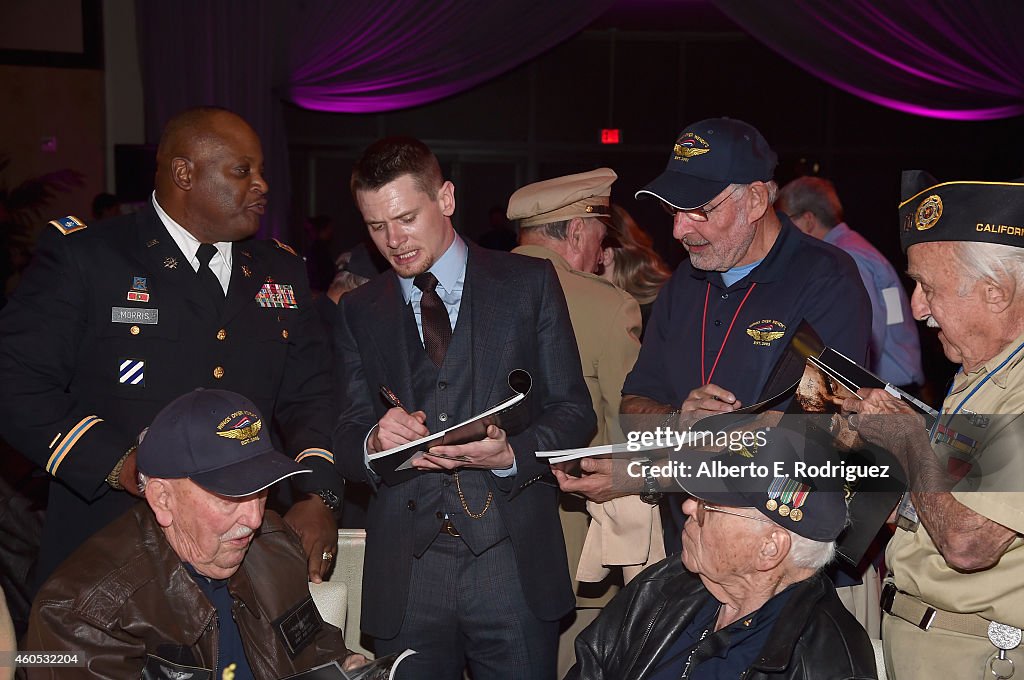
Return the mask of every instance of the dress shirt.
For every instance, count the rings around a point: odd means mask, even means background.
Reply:
[[[465,280],[466,267],[468,256],[468,248],[462,239],[456,236],[454,241],[440,258],[427,270],[435,276],[438,282],[436,290],[448,312],[451,327],[453,331],[457,322]],[[398,278],[406,304],[412,303],[415,319],[421,342],[423,342],[421,307],[422,291],[414,285],[414,278]]]
[[[895,385],[923,385],[924,379],[918,330],[910,308],[908,296],[893,265],[871,243],[844,223],[840,223],[827,232],[823,240],[845,251],[854,259],[871,302],[872,314],[871,354],[868,368],[882,379]]]
[[[198,272],[200,264],[196,254],[201,243],[188,231],[169,216],[162,208],[155,197],[155,190],[152,195],[152,203],[158,217],[181,252],[194,271]],[[221,285],[226,296],[231,276],[232,258],[232,242],[218,242],[213,244],[217,252],[210,261],[209,266]]]

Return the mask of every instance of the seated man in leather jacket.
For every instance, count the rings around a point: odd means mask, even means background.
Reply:
[[[565,679],[597,680],[766,679],[860,680],[877,678],[874,654],[866,632],[839,601],[832,583],[820,570],[834,557],[835,540],[846,524],[847,512],[841,485],[830,480],[797,478],[793,463],[822,453],[816,445],[787,429],[771,428],[757,431],[759,446],[743,449],[769,474],[744,478],[700,476],[696,462],[689,477],[676,479],[689,495],[682,507],[687,517],[682,536],[682,554],[669,557],[637,576],[575,641],[577,663]],[[738,455],[723,455],[715,460],[730,466],[747,466],[751,461]]]
[[[265,508],[269,486],[287,477],[309,471],[274,449],[267,424],[251,400],[223,390],[197,390],[176,399],[157,415],[137,451],[140,487],[146,499],[89,539],[47,580],[33,605],[25,648],[75,654],[80,667],[27,668],[28,678],[176,678],[207,679],[280,678],[335,660],[350,668],[366,662],[361,655],[349,653],[339,630],[323,622],[308,591],[306,560],[300,541],[279,516]]]

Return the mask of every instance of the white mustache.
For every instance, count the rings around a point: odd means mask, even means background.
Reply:
[[[934,319],[930,314],[925,320],[926,327],[938,329],[941,326]]]
[[[244,538],[250,535],[254,532],[253,528],[242,525],[238,525],[237,527],[231,530],[221,537],[223,541],[234,540]]]

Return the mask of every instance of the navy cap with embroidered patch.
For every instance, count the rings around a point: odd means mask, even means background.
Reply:
[[[915,243],[946,241],[972,241],[1024,247],[1024,180],[1009,182],[977,181],[961,181],[937,182],[929,173],[919,170],[902,172],[899,218],[901,247],[905,251]]]
[[[158,413],[138,448],[137,465],[140,471],[152,478],[176,479],[187,478],[209,491],[228,497],[240,497],[256,493],[289,476],[311,472],[275,449],[270,439],[270,428],[255,405],[243,396],[230,391],[200,388],[177,398]]]
[[[774,177],[778,157],[758,130],[753,125],[731,118],[712,118],[691,125],[681,132],[673,145],[667,169],[636,193],[637,200],[652,196],[680,210],[690,210],[706,205],[730,184],[747,184],[758,181],[767,181]]]
[[[847,523],[847,505],[841,482],[833,478],[800,476],[795,473],[807,469],[797,467],[796,462],[815,467],[830,461],[837,462],[835,451],[813,437],[803,435],[785,427],[771,427],[748,431],[751,439],[763,438],[763,445],[752,447],[746,446],[740,451],[725,450],[711,460],[726,466],[742,466],[751,462],[769,471],[768,475],[731,476],[725,474],[677,476],[676,481],[684,491],[694,497],[717,505],[754,508],[773,522],[803,537],[820,542],[831,542],[841,534]],[[785,473],[775,477],[775,471]]]
[[[689,210],[704,206],[731,184],[749,184],[756,181],[768,181],[773,179],[778,157],[758,130],[746,122],[728,118],[714,118],[700,121],[689,126],[680,134],[674,145],[665,171],[634,195],[638,199],[653,196],[678,209]]]

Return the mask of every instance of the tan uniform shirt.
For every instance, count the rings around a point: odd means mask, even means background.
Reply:
[[[551,261],[554,266],[566,299],[581,361],[583,373],[598,420],[598,429],[590,445],[599,445],[623,440],[618,420],[622,386],[626,377],[633,367],[640,349],[639,336],[642,322],[638,303],[627,293],[599,276],[571,269],[567,261],[557,253],[541,246],[530,245],[518,247],[511,252]]]
[[[1024,415],[1024,348],[1001,368],[995,371],[1024,341],[1022,335],[979,369],[955,376],[952,391],[944,402],[939,422],[945,431],[937,428],[932,447],[950,471],[968,472],[953,490],[954,498],[972,510],[1017,532],[1024,532]],[[971,613],[1024,629],[1024,539],[1016,538],[996,565],[988,569],[970,573],[956,571],[947,564],[924,527],[920,525],[915,533],[898,528],[887,549],[887,560],[898,588],[937,608],[960,613]],[[972,390],[991,373],[989,379],[972,395]],[[951,418],[950,414],[962,403],[959,413]]]

